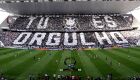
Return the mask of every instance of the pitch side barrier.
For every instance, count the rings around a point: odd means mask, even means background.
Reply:
[[[77,2],[75,1],[80,2],[84,2],[91,1],[95,2],[100,1],[105,1],[103,2],[108,1],[106,2],[113,1],[125,1],[123,0],[1,0],[0,3],[23,3],[34,2],[32,3],[37,2],[37,3],[44,2]],[[133,1],[131,2],[135,1],[139,1],[137,0],[124,0],[127,1]]]
[[[0,8],[1,8],[7,12],[8,12],[16,14],[86,14],[103,13],[120,13],[122,14],[127,13],[135,9],[139,6],[140,2],[139,0],[4,0],[0,1]]]
[[[51,31],[53,30],[49,31],[48,30],[46,31],[39,31],[41,30],[29,31],[33,33],[39,32],[44,33],[42,32],[49,33],[56,33],[57,32],[62,33],[66,33],[66,32],[70,33],[77,32],[75,33],[85,32],[83,33],[90,32],[115,32],[126,31],[130,31],[137,30],[137,28],[129,28],[131,29],[126,29],[122,30],[124,29],[119,30],[115,29],[116,30],[94,30],[82,31],[83,30],[77,31],[72,30],[68,31],[70,30],[66,31],[59,30]],[[4,29],[1,31],[5,31],[16,32],[28,32],[25,30],[17,30],[19,31],[12,29],[14,30],[8,29]]]
[[[49,50],[49,49],[53,50],[66,49],[86,49],[101,48],[105,48],[122,47],[139,46],[140,44],[140,31],[122,31],[120,32],[89,32],[83,33],[85,32],[75,33],[58,33],[60,32],[52,33],[38,32],[34,33],[30,32],[1,32],[0,35],[0,43],[1,47],[19,48],[32,49],[44,49]]]

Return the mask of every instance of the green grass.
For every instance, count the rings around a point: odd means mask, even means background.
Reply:
[[[113,80],[128,80],[126,79],[130,76],[139,76],[140,74],[140,47],[136,47],[134,48],[118,48],[114,49],[96,50],[88,50],[84,51],[80,50],[79,51],[73,50],[53,51],[48,51],[28,50],[20,50],[16,49],[0,48],[0,73],[3,73],[8,79],[9,80],[28,80],[28,76],[31,74],[35,75],[37,77],[45,75],[43,74],[48,74],[52,76],[54,74],[69,75],[82,76],[84,77],[89,76],[93,76],[93,78],[100,77],[98,76],[105,78],[107,75],[108,74],[112,73],[113,75]],[[69,57],[74,57],[77,63],[76,64],[76,68],[79,68],[83,71],[60,71],[60,69],[68,68],[67,67],[64,63],[65,58]],[[34,57],[36,58],[34,61]],[[40,60],[37,59],[40,58]],[[111,62],[112,64],[112,65],[110,64]]]

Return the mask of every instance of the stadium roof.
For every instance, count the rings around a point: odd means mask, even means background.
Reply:
[[[53,0],[55,1],[43,0],[39,0],[40,2],[36,2],[34,1],[39,1],[37,0],[2,0],[0,3],[0,8],[1,8],[7,12],[13,13],[16,14],[84,14],[107,13],[119,13],[124,14],[129,12],[133,10],[139,6],[140,6],[140,1],[138,0],[107,0],[97,0],[87,1],[83,0],[71,1]]]

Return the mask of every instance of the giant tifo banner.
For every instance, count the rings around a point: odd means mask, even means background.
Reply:
[[[77,48],[75,49],[84,48],[97,48],[104,47],[102,48],[117,47],[125,47],[139,45],[140,43],[140,31],[124,31],[122,32],[92,32],[82,33],[84,32],[76,33],[52,33],[38,32],[34,33],[30,32],[1,32],[0,35],[0,43],[1,47],[21,48],[33,49],[37,48],[44,49],[68,49]]]
[[[121,14],[110,14],[103,15],[104,14],[100,15],[52,15],[30,16],[9,16],[7,19],[7,23],[9,24],[9,28],[10,30],[19,31],[65,31],[94,31],[111,30],[121,30],[132,29],[133,17],[132,15],[128,14],[121,15]]]

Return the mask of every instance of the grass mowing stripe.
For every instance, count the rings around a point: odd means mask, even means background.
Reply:
[[[0,48],[0,51],[8,50],[12,48]]]
[[[126,75],[127,76],[131,76],[137,74],[138,74],[137,70],[134,69],[136,65],[134,65],[130,62],[122,58],[117,56],[118,55],[113,55],[115,54],[107,50],[103,50],[101,51],[105,53],[104,54],[108,56],[109,57],[110,57],[115,60],[119,62],[123,67],[124,68],[121,68],[125,70],[124,72]],[[133,66],[134,66],[134,67],[133,68]],[[124,70],[122,70],[122,71],[123,71]],[[131,73],[128,73],[129,72]]]
[[[0,55],[0,60],[5,59],[3,58],[7,58],[7,56],[12,56],[16,54],[14,53],[17,53],[21,51],[25,51],[23,50],[16,50],[18,51],[11,52],[4,55]]]
[[[99,76],[103,76],[102,75],[98,70],[94,64],[92,64],[91,60],[89,58],[86,54],[87,53],[82,52],[84,51],[79,51],[80,53],[79,58],[80,56],[80,61],[82,62],[82,66],[83,66],[86,73],[87,74],[91,75],[92,76],[97,76],[95,77]]]
[[[136,51],[140,51],[140,47],[129,47],[132,49]]]
[[[17,77],[25,71],[34,64],[35,64],[37,60],[34,60],[33,56],[32,58],[25,59],[27,60],[25,61],[24,62],[20,64],[5,72],[4,74],[9,75],[9,77],[8,78],[12,79],[16,79],[16,77]],[[39,52],[36,56],[42,57],[43,55],[40,53]]]
[[[53,60],[54,55],[57,55],[55,54],[50,55],[52,56],[48,56],[48,53],[47,55],[45,51],[41,54],[45,54],[42,58],[41,57],[39,61],[38,61],[29,68],[23,73],[15,79],[18,80],[24,80],[28,78],[29,74],[32,74],[36,76],[37,77],[40,72],[41,74],[42,69],[44,69],[46,64],[44,63],[48,63],[52,58]]]
[[[124,49],[127,50],[128,53],[132,53],[137,56],[139,57],[140,56],[139,52],[140,52],[140,48],[138,52],[138,50],[134,50],[133,48],[127,48],[130,50]]]
[[[9,48],[0,48],[0,51],[7,50]]]
[[[122,64],[121,63],[121,62],[119,62],[110,56],[106,55],[109,54],[101,50],[95,50],[95,54],[96,53],[100,56],[100,60],[101,59],[108,64],[111,62],[109,61],[112,61],[112,65],[109,66],[115,70],[113,71],[112,69],[112,73],[114,78],[113,80],[122,80],[128,76],[132,74],[133,76],[136,72],[130,69],[126,66]],[[114,74],[114,71],[120,74],[121,75]],[[127,70],[128,73],[126,73]],[[120,65],[118,64],[120,63]],[[107,58],[107,59],[106,60],[106,58]],[[110,70],[110,72],[111,72],[111,71]]]
[[[12,54],[9,54],[0,58],[0,65],[6,64],[7,63],[17,58],[17,57],[24,56],[27,51],[21,50],[17,51]],[[14,56],[17,55],[18,54],[18,56]]]
[[[52,51],[51,55],[52,54],[57,54],[52,58],[54,59],[51,59],[48,63],[44,63],[46,64],[44,70],[43,68],[40,74],[41,75],[43,75],[47,73],[47,74],[51,75],[55,74],[58,68],[58,65],[62,56],[62,52],[64,51]]]
[[[114,55],[118,54],[116,55],[118,56],[124,59],[124,60],[129,61],[135,65],[140,66],[140,62],[139,64],[140,59],[139,59],[135,57],[127,55],[129,54],[124,54],[124,53],[119,50],[121,49],[112,49],[112,51],[110,52],[116,53]]]
[[[76,61],[76,67],[77,69],[81,69],[83,71],[75,71],[70,74],[77,76],[86,77],[88,74],[87,75],[84,69],[81,61],[80,60],[80,56],[79,58],[80,53],[78,51],[74,50],[72,52],[71,50],[72,57],[74,57]]]
[[[114,76],[117,77],[121,76],[121,74],[117,72],[116,71],[113,67],[112,69],[112,65],[109,64],[109,62],[105,62],[105,61],[103,58],[102,60],[103,56],[101,58],[101,54],[104,54],[97,51],[86,51],[87,55],[87,57],[88,55],[91,60],[94,65],[95,63],[95,65],[101,73],[103,76],[104,77],[106,77],[108,74],[113,73]],[[96,54],[98,57],[99,58],[94,58],[95,56]],[[94,55],[94,56],[93,57],[93,55]]]
[[[7,48],[1,48],[0,46],[0,50],[5,49]]]
[[[65,71],[60,71],[60,69],[64,69],[68,67],[65,65],[64,66],[64,62],[65,58],[71,57],[70,51],[66,50],[65,49],[63,53],[62,54],[62,58],[61,56],[60,62],[58,66],[58,68],[56,72],[56,74],[69,75],[71,75],[71,72]]]
[[[34,52],[25,53],[28,54],[21,57],[17,57],[17,58],[13,60],[8,63],[1,66],[2,71],[5,72],[8,70],[9,70],[17,66],[18,65],[22,64],[25,60],[26,62],[26,59],[32,58],[33,56],[38,55],[36,54],[40,51],[32,51]],[[34,54],[33,55],[33,53],[34,53]]]
[[[140,58],[140,56],[139,52],[138,52],[134,54],[133,50],[123,49],[123,48],[118,50],[120,51],[120,52],[124,54],[129,55],[125,57],[132,56],[134,58],[139,59]],[[139,54],[139,55],[138,56],[138,54]],[[139,61],[140,61],[140,60],[139,60]]]
[[[13,52],[18,51],[18,49],[9,49],[1,51],[0,50],[0,55],[4,55],[9,54]]]

